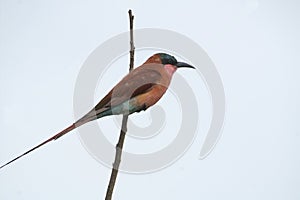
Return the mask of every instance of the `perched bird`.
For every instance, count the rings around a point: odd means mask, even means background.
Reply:
[[[156,103],[164,94],[168,88],[173,75],[177,68],[185,67],[194,68],[193,66],[183,62],[179,62],[171,55],[164,53],[157,53],[152,56],[142,65],[134,69],[119,82],[92,110],[74,123],[65,129],[43,142],[5,164],[0,167],[0,169],[4,167],[36,149],[53,140],[57,139],[76,128],[86,123],[105,116],[123,114],[131,114],[135,112],[139,112],[147,109]]]

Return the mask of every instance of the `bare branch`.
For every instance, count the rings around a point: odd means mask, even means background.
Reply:
[[[128,114],[124,115],[123,114],[122,125],[118,142],[116,146],[116,152],[110,179],[106,194],[105,200],[110,200],[112,199],[112,195],[114,188],[119,169],[119,168],[121,161],[122,151],[125,138],[127,130],[127,128]],[[131,10],[128,11],[129,16],[130,26],[130,58],[129,71],[133,70],[134,64],[134,52],[135,50],[133,38],[133,21],[134,17]]]

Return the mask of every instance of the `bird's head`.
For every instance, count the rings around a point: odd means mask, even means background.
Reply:
[[[191,68],[195,69],[195,67],[191,66],[191,65],[184,62],[178,62],[175,57],[165,53],[156,53],[148,59],[145,63],[154,63],[163,64],[165,68],[168,72],[172,74],[179,68],[185,67],[187,68]]]

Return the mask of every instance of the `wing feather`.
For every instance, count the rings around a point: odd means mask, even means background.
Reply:
[[[145,93],[153,88],[156,84],[162,77],[160,73],[159,73],[161,69],[163,69],[161,64],[145,64],[135,69],[127,75],[107,94],[93,109],[75,123],[81,124],[97,119],[98,114],[108,110],[113,107],[123,103],[132,98]]]
[[[102,100],[95,106],[95,111],[104,108],[109,108],[120,104],[128,100],[141,94],[145,93],[151,89],[162,77],[158,70],[155,69],[159,68],[163,68],[161,64],[147,64],[137,68],[131,72],[120,81]]]

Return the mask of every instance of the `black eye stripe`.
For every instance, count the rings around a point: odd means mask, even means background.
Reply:
[[[165,53],[159,53],[158,55],[160,56],[162,63],[163,64],[165,65],[166,64],[176,65],[177,63],[177,61],[175,57]]]

